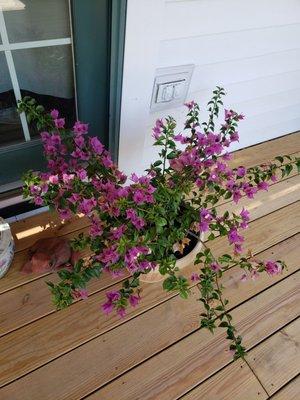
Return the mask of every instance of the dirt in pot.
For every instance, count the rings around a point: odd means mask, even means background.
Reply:
[[[197,238],[197,233],[195,232],[192,234],[188,232],[186,236],[187,240],[188,238],[188,243],[186,243],[182,249],[182,251],[174,251],[174,256],[175,254],[176,259],[180,259],[184,257],[190,253],[196,246],[199,240]]]

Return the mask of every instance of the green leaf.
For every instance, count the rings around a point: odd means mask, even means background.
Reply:
[[[276,156],[275,159],[277,160],[282,164],[284,162],[284,158],[281,156]]]
[[[178,154],[177,151],[173,151],[167,155],[167,159],[172,159],[176,158]]]
[[[162,217],[157,217],[159,218],[156,218],[155,222],[157,226],[161,226],[162,227],[166,225],[167,225],[167,221],[166,219]]]
[[[167,291],[171,291],[175,289],[177,284],[177,278],[174,276],[170,276],[164,280],[163,283],[163,289]]]
[[[228,322],[224,321],[222,321],[219,325],[219,327],[228,327]]]
[[[289,164],[288,163],[285,167],[286,175],[289,175],[293,168],[293,166]]]
[[[212,233],[208,236],[208,240],[214,240],[215,239],[215,235]]]

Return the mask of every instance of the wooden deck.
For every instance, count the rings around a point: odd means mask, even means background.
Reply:
[[[56,217],[45,213],[15,223],[11,226],[18,245],[13,265],[6,276],[0,282],[0,400],[58,400],[62,399],[117,400],[176,400],[253,400],[257,399],[290,400],[300,399],[300,259],[300,176],[295,174],[272,185],[268,192],[261,192],[251,203],[245,198],[237,207],[249,206],[252,218],[247,235],[248,247],[262,258],[283,258],[290,268],[275,279],[264,275],[256,281],[240,282],[241,271],[236,266],[225,273],[223,281],[235,321],[249,351],[246,361],[232,362],[222,330],[214,335],[198,329],[199,302],[195,301],[198,292],[193,288],[190,300],[182,300],[175,294],[165,294],[159,284],[143,284],[143,300],[137,308],[130,310],[127,317],[121,320],[115,316],[104,316],[100,310],[107,288],[119,287],[119,282],[105,275],[101,279],[91,282],[89,300],[76,302],[68,309],[57,312],[53,308],[45,282],[56,275],[20,275],[19,270],[27,255],[27,248],[40,237],[53,235],[72,237],[85,230],[87,223],[83,217],[61,225]],[[235,153],[233,164],[251,166],[271,159],[278,154],[293,154],[300,151],[300,132]],[[211,246],[216,253],[226,252],[228,246],[225,238],[217,238]],[[195,268],[192,264],[183,272],[189,276]],[[236,206],[229,201],[225,207],[235,210]]]

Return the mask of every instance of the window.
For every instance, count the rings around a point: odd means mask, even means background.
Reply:
[[[26,95],[33,97],[48,110],[56,107],[65,118],[68,127],[76,118],[89,123],[89,134],[98,136],[117,160],[119,123],[126,13],[126,0],[0,0],[0,193],[21,186],[21,176],[27,169],[39,170],[45,167],[41,143],[38,133],[32,125],[27,123],[25,115],[18,115],[16,106],[18,100]]]
[[[32,96],[47,109],[58,108],[67,118],[67,123],[71,123],[76,117],[73,62],[69,2],[65,0],[1,0],[0,5],[0,32],[1,36],[0,51],[0,148],[19,143],[25,143],[36,139],[37,133],[33,126],[29,126],[24,115],[18,115],[16,108],[16,101],[27,95]]]

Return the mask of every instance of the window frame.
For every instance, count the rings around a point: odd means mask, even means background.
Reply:
[[[47,45],[70,44],[73,50],[75,97],[78,118],[83,121],[90,122],[90,134],[99,136],[105,145],[110,151],[115,162],[118,162],[118,154],[120,121],[123,67],[125,35],[127,0],[85,0],[69,0],[69,5],[71,25],[71,37],[67,38],[43,40],[28,43],[28,48],[41,46],[47,42]],[[0,147],[0,165],[5,166],[5,173],[8,179],[9,183],[0,186],[0,193],[6,191],[6,186],[17,188],[21,186],[21,180],[14,180],[18,170],[26,171],[26,165],[30,160],[31,168],[38,169],[43,159],[41,143],[40,139],[33,139],[21,143]],[[89,74],[86,73],[91,56],[95,58]],[[91,88],[91,76],[97,77],[97,83]],[[18,100],[21,96],[20,92],[14,95]],[[13,159],[19,159],[18,163],[14,163]],[[88,46],[86,44],[89,37]]]

